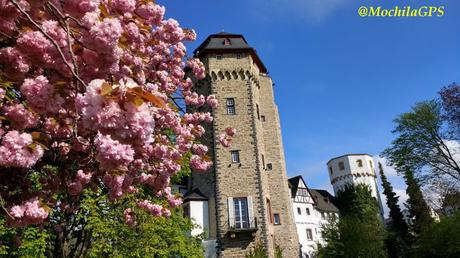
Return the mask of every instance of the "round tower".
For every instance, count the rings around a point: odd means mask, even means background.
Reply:
[[[338,192],[344,189],[345,185],[350,184],[356,185],[359,184],[364,184],[369,186],[373,197],[377,199],[381,213],[383,214],[383,209],[377,184],[377,176],[373,157],[367,154],[349,154],[333,158],[327,162],[329,177],[336,196]]]

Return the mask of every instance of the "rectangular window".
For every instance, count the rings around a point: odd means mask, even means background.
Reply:
[[[313,239],[312,230],[310,229],[306,229],[307,239],[308,240],[312,241]]]
[[[339,170],[344,170],[345,169],[344,162],[339,162],[338,164]]]
[[[297,212],[300,216],[301,214],[301,208],[299,206],[297,209]]]
[[[272,170],[273,169],[272,164],[273,163],[268,163],[267,166],[267,170]]]
[[[262,114],[261,119],[264,123],[266,120],[265,116],[263,115]]]
[[[216,55],[216,59],[218,60],[222,60],[223,56],[222,58],[222,55]]]
[[[248,198],[245,197],[241,198],[234,198],[233,200],[234,206],[235,224],[235,228],[240,229],[245,228],[249,228],[249,223],[248,204],[247,199]]]
[[[280,222],[280,215],[278,213],[274,213],[273,215],[274,221],[274,225],[278,225],[282,224]]]
[[[266,201],[267,205],[267,209],[269,209],[267,211],[269,218],[270,223],[273,224],[274,222],[273,223],[272,210],[270,201],[267,197]]]
[[[310,209],[308,208],[306,208],[306,213],[309,217],[310,213]]]
[[[231,157],[232,163],[240,163],[240,160],[239,151],[231,151]]]
[[[226,100],[227,114],[232,115],[234,115],[236,113],[235,110],[235,103],[234,98],[227,98]]]

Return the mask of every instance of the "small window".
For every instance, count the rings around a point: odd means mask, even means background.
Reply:
[[[260,113],[259,106],[260,105],[256,104],[256,109],[257,117],[260,121]]]
[[[274,221],[274,225],[278,225],[282,224],[280,222],[280,215],[278,213],[274,213],[273,216]]]
[[[235,115],[236,111],[235,113],[235,103],[234,98],[227,98],[226,100],[227,114],[231,115]]]
[[[261,119],[264,123],[266,120],[266,119],[264,115],[261,115]]]
[[[361,159],[358,159],[357,162],[358,167],[363,167],[363,164]]]
[[[226,38],[223,43],[223,44],[227,46],[230,45],[231,45],[231,43],[230,39]]]
[[[333,174],[333,170],[332,167],[329,167],[330,174],[332,175]]]
[[[273,169],[272,164],[273,163],[267,163],[267,170],[272,170]]]
[[[308,240],[312,241],[313,239],[312,230],[310,229],[306,229],[307,239]]]
[[[373,165],[372,161],[369,161],[370,167],[372,169],[373,169]]]
[[[236,54],[236,58],[239,59],[243,58],[242,57],[241,54]]]
[[[216,55],[216,59],[218,60],[222,60],[223,56],[221,55]]]
[[[306,208],[306,215],[309,216],[310,214],[310,209],[308,208]]]
[[[339,162],[338,164],[339,170],[344,170],[345,169],[344,162]]]
[[[231,155],[232,163],[240,163],[240,160],[239,151],[231,151]]]
[[[297,209],[297,212],[300,216],[301,214],[301,208],[299,206]]]

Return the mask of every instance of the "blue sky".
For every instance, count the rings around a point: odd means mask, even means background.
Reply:
[[[460,0],[391,0],[251,0],[211,1],[172,0],[159,2],[167,7],[166,16],[176,18],[183,27],[194,28],[198,34],[197,42],[187,45],[190,52],[209,35],[222,31],[243,34],[251,45],[256,48],[275,82],[275,94],[280,113],[288,176],[302,174],[309,186],[314,187],[330,188],[325,164],[330,158],[348,153],[368,153],[377,156],[392,140],[393,119],[399,114],[408,110],[415,102],[435,97],[441,87],[455,81],[460,82]],[[408,6],[417,7],[430,4],[437,6],[445,5],[444,17],[406,18],[396,18],[358,17],[357,12],[358,6]],[[389,170],[391,179],[399,193],[403,193],[404,186],[401,180]]]

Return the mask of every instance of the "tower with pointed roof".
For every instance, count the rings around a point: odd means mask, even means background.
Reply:
[[[287,178],[278,111],[274,99],[273,84],[265,66],[259,56],[242,35],[223,32],[209,36],[193,53],[204,63],[207,73],[206,79],[194,82],[195,90],[204,95],[214,94],[219,101],[219,106],[211,111],[214,119],[202,140],[207,144],[215,166],[207,172],[193,173],[189,185],[189,190],[198,189],[206,199],[208,210],[204,211],[209,219],[205,231],[209,240],[216,240],[217,257],[243,257],[258,244],[263,245],[270,257],[274,257],[275,247],[279,246],[283,251],[283,257],[298,257],[299,247],[293,215]],[[238,133],[233,137],[231,149],[227,149],[216,143],[218,135],[228,127],[234,127]]]

